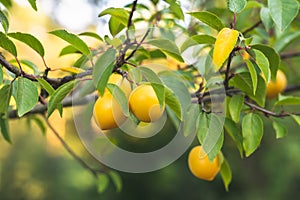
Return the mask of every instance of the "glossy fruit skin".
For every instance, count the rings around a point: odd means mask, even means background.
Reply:
[[[118,103],[114,100],[113,96],[109,93],[105,93],[102,97],[99,97],[95,103],[93,113],[93,117],[99,128],[103,130],[108,130],[116,128],[122,124],[126,119],[125,115],[123,113],[121,108]]]
[[[276,75],[276,79],[275,82],[271,80],[267,85],[267,90],[266,95],[267,99],[272,99],[277,97],[279,93],[283,92],[285,89],[287,85],[287,80],[285,74],[280,70],[278,70]]]
[[[151,85],[148,85],[144,84],[135,88],[130,95],[129,100],[129,107],[131,111],[136,117],[139,120],[143,122],[153,122],[158,120],[163,114],[165,107],[165,106],[160,107],[159,101],[154,90]]]
[[[220,161],[219,156],[218,154],[212,162],[211,163],[207,155],[204,151],[201,145],[200,145],[193,147],[188,156],[188,164],[189,168],[193,175],[200,179],[211,181],[213,180],[220,170]]]

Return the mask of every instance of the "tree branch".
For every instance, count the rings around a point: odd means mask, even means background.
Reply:
[[[77,155],[76,154],[64,140],[55,129],[46,117],[46,116],[43,115],[44,118],[49,128],[51,129],[55,136],[56,136],[63,146],[74,159],[78,162],[86,169],[89,171],[97,178],[98,173],[100,172],[104,172],[107,170],[103,169],[98,169],[96,170],[92,168],[83,160]]]
[[[62,104],[64,108],[67,107],[77,106],[84,105],[93,101],[98,97],[95,95],[89,95],[79,99],[73,99],[73,97],[68,97],[63,100]],[[25,116],[36,114],[45,114],[47,111],[47,104],[43,105],[44,104],[37,104],[32,110],[27,113],[26,114]],[[17,110],[12,110],[8,113],[8,117],[11,119],[18,119]]]
[[[300,56],[300,52],[291,52],[287,53],[284,53],[280,54],[280,58],[282,59],[286,59]]]
[[[253,30],[259,26],[262,22],[260,19],[258,22],[257,22],[252,26],[242,32],[243,35],[245,35],[249,32]]]

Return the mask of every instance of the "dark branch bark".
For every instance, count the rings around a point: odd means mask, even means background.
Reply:
[[[262,22],[260,19],[258,22],[257,22],[252,26],[242,32],[243,35],[245,35],[249,32],[253,30],[259,26]]]
[[[284,53],[280,54],[280,58],[282,59],[286,59],[295,57],[299,57],[300,56],[300,52],[291,52],[287,53]]]

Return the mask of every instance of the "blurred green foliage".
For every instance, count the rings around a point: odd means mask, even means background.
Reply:
[[[249,158],[241,159],[237,150],[230,140],[225,139],[226,143],[223,152],[231,164],[233,173],[233,179],[229,193],[225,191],[219,174],[213,182],[208,182],[196,179],[189,171],[186,163],[187,153],[170,166],[155,172],[140,174],[119,173],[123,180],[123,189],[118,194],[111,183],[108,190],[102,194],[98,194],[95,181],[92,175],[84,169],[61,148],[53,149],[39,130],[35,127],[29,132],[25,122],[15,121],[11,122],[13,127],[12,134],[14,143],[12,147],[1,139],[0,152],[0,199],[11,200],[30,200],[41,199],[46,200],[61,199],[65,200],[98,199],[120,200],[125,199],[147,199],[151,200],[170,199],[243,199],[247,200],[256,199],[294,199],[299,193],[300,171],[300,159],[299,155],[300,149],[300,139],[299,130],[293,122],[285,120],[289,128],[289,135],[283,139],[277,140],[271,126],[265,127],[265,134],[260,148]],[[71,121],[67,121],[68,125],[72,125]]]

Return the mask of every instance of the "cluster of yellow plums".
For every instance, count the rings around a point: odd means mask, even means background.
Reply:
[[[131,85],[127,79],[122,77],[122,75],[118,74],[112,74],[109,79],[108,83],[117,84],[125,94],[128,99],[129,105],[130,110],[139,121],[148,123],[156,121],[162,116],[165,108],[165,106],[161,106],[155,92],[153,88],[150,84],[144,83],[141,84],[132,90]],[[110,130],[118,127],[122,125],[125,121],[126,117],[122,111],[121,107],[116,100],[112,94],[106,89],[103,96],[98,98],[94,105],[93,116],[98,126],[102,130]]]

